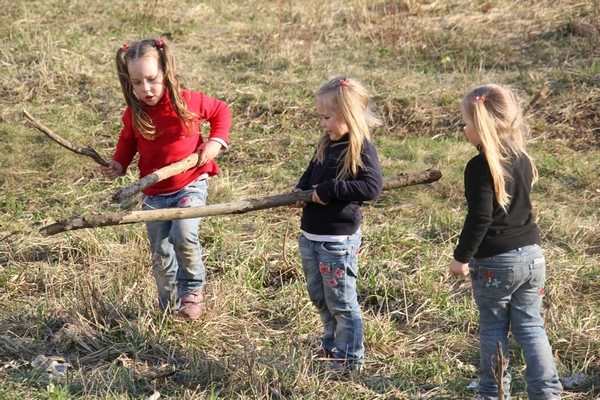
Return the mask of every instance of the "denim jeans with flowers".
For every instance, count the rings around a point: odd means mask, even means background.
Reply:
[[[359,229],[358,231],[342,242],[323,242],[310,240],[303,235],[299,235],[299,245],[304,273],[306,278],[309,297],[317,309],[324,328],[324,333],[321,340],[324,348],[333,354],[336,359],[344,360],[350,365],[364,363],[363,326],[362,315],[357,296],[356,280],[358,275],[358,252],[361,242],[361,233]]]
[[[478,386],[479,398],[490,400],[498,400],[498,389],[492,372],[498,358],[497,343],[501,342],[505,360],[508,360],[508,334],[509,328],[521,346],[526,361],[525,378],[529,399],[560,399],[562,390],[551,349],[540,312],[542,302],[546,272],[546,264],[541,248],[537,245],[531,245],[488,258],[472,259],[469,265],[474,298],[479,310],[480,340],[480,381]],[[511,377],[505,367],[503,379],[504,391],[504,400],[509,398],[510,383]]]
[[[198,234],[200,218],[164,221],[147,222],[146,227],[150,245],[152,267],[157,286],[159,298],[159,306],[162,311],[169,307],[175,312],[179,307],[179,299],[189,293],[199,290],[205,285],[205,267],[203,263]],[[187,208],[205,205],[207,194],[207,180],[202,180],[193,182],[175,193],[168,195],[142,196],[143,210],[152,210],[168,208]]]

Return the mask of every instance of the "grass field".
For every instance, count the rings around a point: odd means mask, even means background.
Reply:
[[[467,387],[478,378],[478,318],[468,279],[451,278],[446,270],[466,212],[462,178],[463,167],[476,151],[464,140],[458,101],[476,84],[495,82],[512,85],[527,103],[546,85],[550,92],[532,108],[528,118],[533,129],[530,147],[541,175],[532,195],[549,267],[543,313],[561,378],[584,377],[565,389],[564,399],[598,399],[600,395],[600,2],[596,0],[488,0],[259,0],[151,1],[0,0],[0,393],[0,399],[145,399],[153,393],[171,399],[471,399],[477,392]],[[285,207],[237,215],[207,217],[200,224],[208,277],[206,313],[196,322],[178,322],[158,312],[144,224],[81,230],[42,237],[39,228],[68,217],[139,209],[139,197],[118,207],[109,203],[113,191],[138,179],[135,166],[113,183],[102,176],[93,161],[56,145],[24,120],[24,109],[70,142],[97,150],[107,161],[112,157],[125,105],[115,73],[114,54],[121,45],[150,37],[164,39],[174,49],[185,86],[227,101],[233,112],[230,150],[217,158],[223,173],[210,181],[209,200],[212,204],[290,192],[307,164],[321,131],[313,105],[314,92],[328,77],[342,73],[359,77],[373,94],[374,108],[387,122],[372,133],[385,176],[434,168],[444,173],[438,182],[389,191],[363,208],[364,224],[359,294],[365,321],[366,369],[362,376],[338,377],[310,358],[320,345],[321,324],[305,290],[297,244],[300,210]],[[512,399],[525,399],[524,362],[518,343],[511,342]],[[53,379],[37,366],[38,357],[56,357],[68,372]]]

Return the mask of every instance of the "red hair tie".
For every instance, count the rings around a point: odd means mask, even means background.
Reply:
[[[122,48],[120,49],[124,52],[128,50],[130,46],[128,45],[130,44],[123,44]]]
[[[156,47],[160,49],[162,49],[165,43],[164,40],[161,39],[156,42]]]
[[[481,100],[483,104],[484,101],[485,103],[485,98],[482,96],[475,96],[474,98],[474,102],[475,101]]]
[[[345,79],[341,79],[343,80],[340,80],[340,85],[344,87],[348,87],[348,84],[346,80]]]

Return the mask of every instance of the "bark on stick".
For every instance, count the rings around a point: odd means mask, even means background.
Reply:
[[[190,208],[177,208],[143,211],[131,211],[118,213],[98,214],[80,217],[72,217],[41,228],[40,232],[44,237],[71,230],[117,225],[122,225],[142,222],[161,221],[243,213],[270,208],[291,205],[298,201],[311,202],[312,190],[297,192],[231,202]],[[420,172],[410,173],[404,173],[384,180],[384,191],[413,185],[431,183],[441,179],[442,173],[438,170],[428,169]]]
[[[197,164],[199,157],[197,153],[192,153],[191,155],[179,161],[162,168],[152,173],[147,175],[139,180],[128,186],[119,188],[114,193],[111,201],[114,203],[119,203],[160,181],[185,171],[191,168]]]

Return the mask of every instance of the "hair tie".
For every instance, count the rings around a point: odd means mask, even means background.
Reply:
[[[165,43],[165,41],[161,39],[156,41],[156,46],[158,49],[162,49]]]
[[[345,79],[341,79],[340,82],[340,86],[344,87],[348,87],[348,83]]]
[[[474,98],[474,102],[475,101],[481,100],[483,104],[485,102],[485,98],[482,96],[475,96]]]
[[[126,52],[129,49],[130,45],[126,43],[127,44],[123,44],[123,46],[121,48],[122,52]]]

